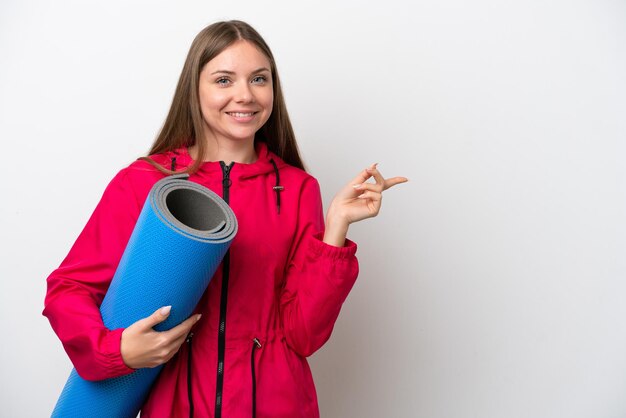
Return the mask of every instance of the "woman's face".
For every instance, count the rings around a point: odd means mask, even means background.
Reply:
[[[255,46],[247,41],[237,41],[208,62],[201,70],[199,82],[199,97],[201,109],[205,125],[205,138],[220,141],[254,141],[254,135],[267,121],[272,111],[273,103],[273,95],[272,78],[269,59]]]

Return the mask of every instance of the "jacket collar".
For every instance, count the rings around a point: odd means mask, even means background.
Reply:
[[[247,164],[235,162],[230,174],[233,179],[246,179],[274,172],[274,167],[271,162],[272,159],[280,169],[287,165],[282,159],[269,150],[265,142],[255,141],[255,149],[257,156],[257,161]],[[178,170],[190,166],[195,162],[188,152],[188,147],[182,147],[169,153],[168,158],[175,157]],[[199,166],[198,174],[213,175],[222,171],[221,166],[219,161],[205,161]]]

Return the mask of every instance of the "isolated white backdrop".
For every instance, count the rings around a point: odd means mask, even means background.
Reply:
[[[626,3],[620,0],[536,0],[518,1],[474,0],[302,2],[272,1],[82,1],[4,0],[0,6],[0,188],[0,336],[0,417],[37,417],[49,415],[71,366],[42,312],[46,275],[60,263],[93,209],[108,181],[120,168],[145,153],[163,121],[189,44],[199,29],[216,20],[238,18],[252,23],[266,39],[276,55],[292,119],[309,169],[320,180],[326,204],[339,187],[367,164],[378,162],[384,175],[406,175],[412,182],[387,192],[380,217],[354,226],[349,235],[358,242],[362,273],[345,305],[330,342],[311,359],[323,417],[526,418],[617,418],[626,416],[626,167]]]

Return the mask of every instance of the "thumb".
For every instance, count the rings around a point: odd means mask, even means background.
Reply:
[[[144,328],[152,328],[156,325],[166,320],[170,313],[171,309],[171,305],[169,306],[161,307],[148,317],[145,318],[141,321]]]

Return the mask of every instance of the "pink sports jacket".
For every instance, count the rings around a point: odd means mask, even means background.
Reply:
[[[191,411],[195,417],[319,417],[319,411],[312,376],[306,359],[328,340],[341,307],[357,277],[356,245],[348,239],[341,249],[321,242],[324,224],[320,191],[317,181],[307,173],[287,164],[268,150],[263,142],[256,145],[258,160],[251,164],[206,162],[189,179],[209,188],[226,199],[238,218],[239,229],[229,251],[195,310],[203,315],[193,330],[193,336],[164,367],[142,410],[142,417],[189,417]],[[108,186],[90,219],[61,265],[48,276],[44,311],[79,374],[88,381],[106,379],[134,372],[124,364],[120,352],[121,329],[109,330],[103,326],[99,308],[150,189],[164,175],[144,161],[136,161],[118,173]],[[151,156],[164,167],[181,169],[194,163],[186,149]]]

